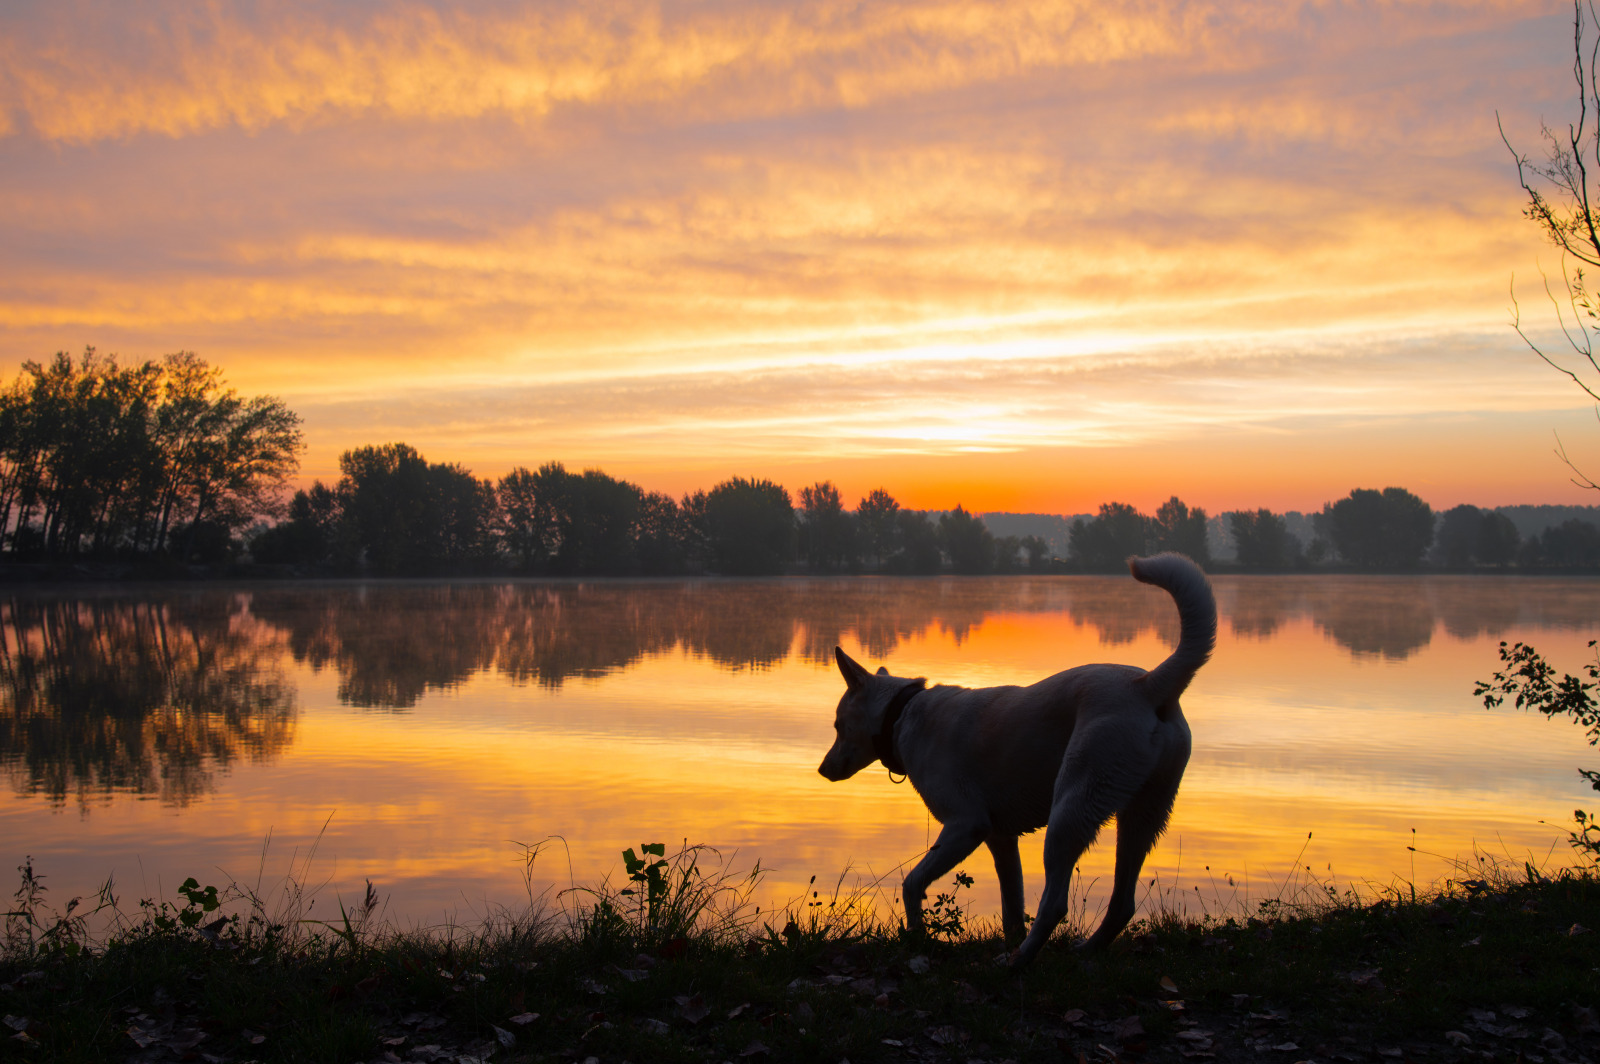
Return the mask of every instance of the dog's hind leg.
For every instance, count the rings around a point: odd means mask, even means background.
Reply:
[[[988,834],[988,825],[981,822],[953,822],[944,825],[938,838],[923,858],[905,877],[903,888],[907,925],[910,930],[921,931],[923,927],[922,903],[929,885],[949,872],[961,861],[971,855]]]
[[[1081,856],[1095,840],[1101,826],[1113,813],[1122,795],[1107,794],[1092,787],[1086,773],[1075,777],[1069,773],[1073,759],[1069,753],[1068,762],[1063,768],[1063,778],[1071,783],[1055,797],[1047,828],[1044,846],[1045,883],[1036,917],[1026,937],[1013,956],[1011,965],[1015,970],[1029,964],[1068,912],[1071,879]]]
[[[993,856],[1001,892],[1002,908],[1002,923],[1005,939],[1008,945],[1014,945],[1022,940],[1025,930],[1023,919],[1023,878],[1017,836],[991,835],[986,842]]]
[[[1084,950],[1097,950],[1105,947],[1128,925],[1136,910],[1135,893],[1143,863],[1167,824],[1176,795],[1178,780],[1157,778],[1150,781],[1129,804],[1117,813],[1117,837],[1114,885],[1105,916],[1097,930],[1083,945]]]

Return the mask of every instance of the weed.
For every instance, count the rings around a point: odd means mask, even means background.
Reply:
[[[924,910],[924,928],[929,935],[951,941],[960,937],[965,929],[966,914],[957,899],[961,889],[973,887],[974,879],[964,871],[958,870],[955,874],[951,891],[937,894],[934,902]]]
[[[1593,693],[1600,684],[1600,657],[1583,668],[1587,679],[1567,673],[1557,678],[1557,670],[1530,645],[1519,642],[1509,646],[1503,640],[1499,645],[1500,660],[1506,667],[1494,673],[1491,681],[1477,681],[1473,694],[1482,698],[1485,708],[1497,708],[1509,697],[1516,708],[1537,710],[1548,717],[1567,716],[1584,728],[1590,746],[1600,745],[1600,704]],[[1569,832],[1569,843],[1575,852],[1592,865],[1600,867],[1600,828],[1588,813],[1578,808],[1572,816],[1577,829]],[[1578,772],[1596,791],[1600,791],[1600,771],[1580,768]],[[1600,641],[1590,640],[1588,646],[1592,652]]]

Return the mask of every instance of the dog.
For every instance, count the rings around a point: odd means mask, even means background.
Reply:
[[[1002,895],[1002,925],[1014,970],[1029,965],[1068,911],[1070,877],[1081,856],[1113,814],[1118,819],[1114,887],[1104,920],[1082,948],[1103,949],[1127,926],[1135,911],[1135,889],[1145,857],[1166,827],[1191,750],[1191,734],[1177,700],[1215,648],[1215,599],[1204,573],[1183,555],[1169,553],[1128,561],[1133,577],[1171,593],[1181,619],[1181,639],[1169,658],[1152,670],[1113,664],[1080,665],[1025,687],[1006,686],[972,689],[892,676],[882,667],[874,675],[836,646],[835,655],[847,686],[835,714],[836,739],[818,769],[830,781],[846,780],[875,761],[908,778],[942,828],[937,840],[903,881],[907,928],[921,931],[926,889],[985,843],[993,857]],[[1023,883],[1018,838],[1045,826],[1045,884],[1037,915],[1024,938]]]

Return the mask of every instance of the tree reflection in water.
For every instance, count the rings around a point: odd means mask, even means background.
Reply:
[[[165,803],[187,805],[211,788],[214,773],[240,759],[269,760],[292,742],[297,713],[294,690],[280,674],[281,643],[250,616],[246,597],[201,590],[184,595],[51,598],[40,594],[18,594],[0,601],[0,763],[18,793],[43,795],[58,805],[72,796],[83,808],[118,791],[157,796]]]
[[[998,615],[1054,613],[1093,630],[1100,644],[1115,648],[1149,633],[1174,646],[1179,623],[1167,597],[1117,577],[869,578],[657,582],[382,584],[337,588],[297,587],[257,591],[253,614],[282,627],[296,661],[338,670],[340,700],[355,706],[400,710],[413,706],[427,691],[453,688],[479,672],[494,670],[515,682],[558,688],[570,678],[594,678],[626,668],[648,655],[679,649],[730,669],[769,668],[793,655],[823,666],[831,662],[834,645],[855,640],[872,659],[889,656],[903,641],[936,629],[958,644],[987,619]],[[1549,627],[1579,627],[1589,624],[1588,595],[1541,591],[1537,616],[1527,616],[1515,583],[1487,578],[1416,577],[1276,576],[1217,578],[1219,608],[1237,637],[1268,639],[1283,625],[1307,619],[1352,655],[1404,659],[1429,644],[1439,624],[1458,639],[1498,633],[1521,620]]]
[[[281,672],[285,659],[336,672],[343,704],[405,711],[430,691],[449,689],[484,671],[555,690],[571,678],[596,678],[627,668],[649,655],[680,651],[733,670],[770,668],[792,656],[828,668],[835,644],[856,642],[871,660],[888,657],[906,641],[937,631],[959,645],[990,617],[1053,614],[1089,629],[1109,649],[1150,634],[1173,646],[1179,626],[1168,597],[1118,577],[869,578],[557,583],[380,583],[364,585],[277,585],[243,592],[212,588],[176,594],[16,593],[0,600],[0,763],[18,792],[85,804],[120,790],[184,805],[207,792],[216,772],[241,759],[270,760],[292,741],[298,712],[293,687]],[[1497,635],[1517,625],[1576,629],[1591,624],[1592,584],[1581,581],[1435,577],[1218,577],[1219,610],[1236,638],[1269,640],[1284,624],[1309,623],[1356,657],[1406,658],[1429,644],[1439,626],[1458,639]]]

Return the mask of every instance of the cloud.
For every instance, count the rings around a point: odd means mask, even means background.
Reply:
[[[481,4],[468,9],[416,2],[113,5],[16,3],[0,43],[0,357],[12,363],[88,343],[134,358],[191,348],[224,365],[240,387],[285,395],[307,414],[319,462],[375,435],[429,442],[439,456],[489,470],[537,449],[609,464],[642,453],[691,466],[734,454],[765,460],[1025,454],[1029,448],[1142,447],[1223,431],[1284,436],[1343,419],[1497,415],[1561,405],[1540,379],[1527,396],[1488,367],[1518,350],[1505,326],[1509,274],[1528,277],[1539,253],[1493,125],[1498,107],[1519,146],[1563,106],[1568,17],[1549,3],[1376,4],[903,2]],[[1447,355],[1465,344],[1470,374]]]

